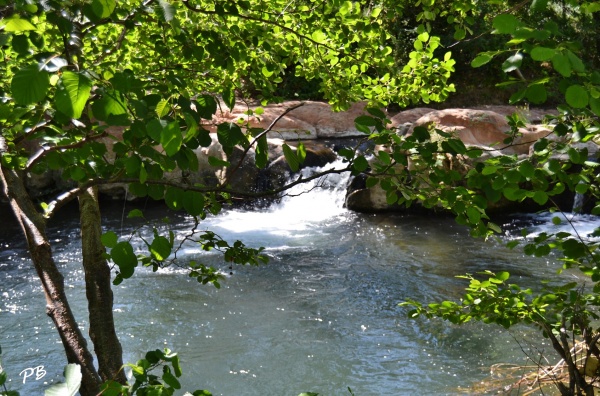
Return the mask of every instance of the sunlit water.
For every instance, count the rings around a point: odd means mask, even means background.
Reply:
[[[263,267],[233,267],[233,275],[219,256],[186,244],[180,261],[195,260],[218,266],[228,275],[220,290],[199,284],[176,268],[157,273],[139,269],[134,277],[115,288],[115,317],[127,361],[136,361],[148,350],[167,347],[180,353],[184,372],[183,387],[188,390],[207,389],[218,395],[296,395],[307,390],[325,395],[348,395],[348,386],[357,395],[395,395],[472,394],[471,385],[488,378],[490,365],[501,362],[524,363],[524,353],[512,337],[527,338],[531,331],[523,327],[507,332],[498,327],[473,324],[459,328],[437,320],[409,320],[398,303],[408,298],[429,302],[457,298],[466,283],[454,276],[486,269],[511,271],[513,280],[530,285],[553,274],[559,264],[523,256],[518,249],[511,251],[496,243],[471,239],[452,219],[440,216],[361,215],[345,210],[340,202],[346,182],[344,178],[329,179],[338,191],[317,189],[258,212],[231,210],[201,223],[201,227],[217,232],[227,240],[242,239],[248,246],[265,246],[271,262]],[[0,214],[7,225],[0,230],[0,338],[4,365],[11,378],[10,387],[24,395],[41,395],[47,383],[60,380],[65,362],[59,338],[44,311],[44,298],[17,228],[6,211]],[[58,261],[64,272],[69,295],[83,329],[87,332],[77,219],[68,212],[49,229]],[[126,236],[138,223],[122,218],[122,204],[107,206],[105,226]],[[180,238],[193,224],[181,215],[154,208],[148,212],[149,219],[167,215]],[[43,365],[47,374],[38,380],[31,375],[24,384],[22,370]],[[552,356],[551,347],[537,344]]]

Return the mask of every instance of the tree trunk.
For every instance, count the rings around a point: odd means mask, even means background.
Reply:
[[[4,168],[0,162],[0,181],[4,184],[3,189],[20,224],[27,242],[34,266],[42,284],[46,299],[46,311],[56,326],[64,347],[68,362],[80,364],[83,377],[80,392],[82,396],[88,396],[95,395],[99,392],[100,378],[93,364],[93,358],[87,347],[87,343],[77,324],[65,294],[63,277],[57,267],[52,255],[51,247],[45,232],[46,221],[36,209],[26,190],[22,179],[15,170]],[[0,136],[0,155],[4,154],[6,146]]]
[[[113,315],[113,295],[111,287],[111,274],[109,266],[104,256],[105,249],[101,241],[101,217],[97,197],[97,188],[88,188],[79,197],[79,202],[82,245],[83,265],[85,274],[86,294],[88,303],[90,327],[89,334],[93,344],[99,367],[99,373],[103,381],[112,380],[125,384],[127,380],[121,368],[123,364],[122,359],[122,350],[121,345],[116,334]]]

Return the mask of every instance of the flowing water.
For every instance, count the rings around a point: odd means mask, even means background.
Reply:
[[[348,386],[357,395],[391,395],[474,394],[470,386],[488,377],[490,365],[501,362],[524,363],[524,353],[513,337],[527,338],[532,330],[520,327],[508,332],[497,327],[475,324],[459,327],[437,320],[409,320],[398,303],[408,298],[429,302],[457,298],[466,283],[454,276],[483,270],[510,271],[515,281],[531,285],[555,273],[558,263],[524,256],[517,249],[511,252],[498,243],[471,239],[452,219],[442,216],[363,215],[350,212],[342,208],[344,177],[327,181],[334,189],[316,189],[260,211],[230,210],[202,222],[200,227],[213,230],[228,240],[240,239],[250,246],[265,246],[271,263],[260,267],[233,267],[232,274],[220,256],[187,244],[179,255],[181,261],[194,260],[221,267],[227,275],[220,289],[200,285],[178,268],[154,272],[138,269],[134,277],[115,287],[115,318],[127,361],[134,362],[148,350],[167,347],[180,353],[184,374],[182,383],[185,390],[208,389],[216,395],[294,395],[308,391],[328,395],[349,395]],[[44,298],[17,228],[7,211],[0,213],[4,226],[0,231],[0,338],[4,365],[11,378],[10,387],[24,395],[41,395],[48,383],[60,381],[65,360],[59,338],[44,311]],[[76,214],[72,211],[53,223],[49,232],[79,322],[87,333],[85,305]],[[127,236],[139,223],[122,218],[123,203],[107,206],[105,227]],[[193,224],[189,218],[154,207],[146,213],[150,219],[167,215],[180,239]],[[26,369],[42,366],[46,376],[37,378]],[[537,344],[552,356],[550,345]]]

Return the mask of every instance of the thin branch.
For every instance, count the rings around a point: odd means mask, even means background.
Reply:
[[[39,122],[35,125],[29,130],[26,133],[18,135],[13,141],[14,144],[18,144],[22,141],[31,136],[40,128],[44,127],[49,124],[49,121],[41,121],[43,122]],[[40,115],[40,119],[42,118],[43,114],[42,112]]]
[[[493,16],[494,17],[504,14],[509,14],[520,9],[530,2],[530,0],[525,0],[515,5],[506,11],[500,12]],[[490,29],[482,33],[477,36],[467,39],[459,40],[452,44],[448,46],[447,47],[447,48],[451,48],[455,46],[464,42],[469,42],[478,39],[487,34],[489,34],[494,30]]]
[[[282,24],[277,22],[261,18],[246,15],[238,14],[231,14],[226,12],[223,14],[243,19],[258,22],[264,23],[270,25],[276,26],[283,30],[291,33],[295,35],[300,38],[307,40],[318,46],[322,46],[333,51],[339,51],[334,48],[327,45],[319,42],[310,37],[297,32],[297,31]],[[220,14],[215,11],[205,10],[196,8],[189,4],[189,0],[183,0],[182,2],[186,8],[193,12],[198,13],[210,15],[215,15],[219,16]]]
[[[223,185],[227,185],[232,175],[241,167],[242,163],[250,149],[253,145],[257,143],[259,139],[269,133],[278,121],[280,121],[285,115],[299,107],[303,106],[306,102],[302,102],[294,106],[288,108],[274,120],[271,123],[266,129],[256,136],[244,151],[242,155],[240,160],[230,173],[222,184]]]
[[[87,135],[81,140],[75,143],[69,145],[59,146],[46,147],[42,147],[30,158],[25,167],[24,171],[28,172],[37,163],[48,153],[54,151],[64,150],[81,147],[88,143],[89,141],[98,139],[107,136],[107,133],[104,131],[95,135]]]
[[[124,25],[128,21],[137,15],[138,12],[149,6],[157,0],[147,0],[136,9],[132,10],[124,19],[119,20],[115,20],[108,18],[103,19],[98,22],[88,22],[80,25],[82,35],[86,35],[91,30],[103,25],[110,24],[117,24]]]
[[[351,170],[349,166],[341,169],[332,168],[318,173],[306,178],[301,175],[294,181],[276,189],[260,192],[253,192],[236,190],[222,187],[223,186],[211,187],[202,187],[194,186],[184,183],[162,179],[158,180],[146,180],[147,184],[161,185],[171,187],[176,187],[188,191],[193,191],[201,193],[224,193],[239,197],[250,198],[260,198],[277,195],[293,187],[319,178],[331,174],[341,174]],[[111,179],[94,179],[84,183],[60,195],[48,204],[44,214],[45,217],[50,218],[62,207],[77,197],[90,187],[111,184],[140,182],[138,178],[121,178],[118,176]]]

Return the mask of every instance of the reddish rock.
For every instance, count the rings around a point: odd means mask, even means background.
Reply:
[[[281,138],[287,140],[298,140],[324,138],[334,138],[360,136],[365,135],[355,128],[354,119],[361,115],[367,114],[365,102],[353,104],[349,110],[342,112],[334,112],[328,104],[321,102],[308,101],[304,102],[291,101],[279,104],[273,104],[263,107],[264,112],[260,115],[249,116],[245,113],[250,109],[255,110],[257,106],[236,105],[233,110],[225,110],[214,115],[212,125],[208,126],[209,130],[215,131],[215,125],[224,122],[238,122],[242,124],[249,123],[250,127],[266,129],[280,116],[288,109],[303,104],[292,110],[279,119],[268,134],[269,138]]]
[[[397,127],[404,124],[408,123],[413,124],[419,119],[428,114],[437,110],[429,108],[415,108],[403,111],[402,111],[390,118],[392,128],[393,127]]]

